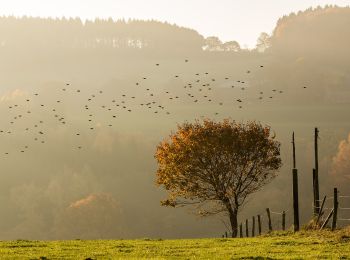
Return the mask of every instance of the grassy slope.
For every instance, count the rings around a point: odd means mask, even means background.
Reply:
[[[335,258],[350,259],[350,232],[341,231],[334,233],[326,232],[316,232],[310,233],[302,232],[298,234],[281,233],[255,238],[233,239],[204,239],[182,240],[151,240],[147,239],[139,240],[103,240],[85,241],[79,240],[43,242],[45,241],[30,241],[20,240],[16,241],[0,242],[0,259],[41,259],[75,259],[84,259],[89,257],[93,259],[137,259],[141,258],[154,259],[228,259],[244,258],[249,259],[255,258],[302,259],[309,258],[316,259]]]

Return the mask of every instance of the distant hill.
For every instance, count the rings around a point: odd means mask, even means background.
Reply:
[[[112,19],[105,20],[97,19],[93,21],[86,21],[84,24],[79,18],[71,19],[50,19],[26,17],[17,18],[12,17],[0,17],[0,48],[30,49],[53,50],[72,49],[76,50],[96,49],[123,50],[127,49],[160,51],[200,51],[204,43],[204,38],[194,30],[165,23],[156,21],[124,20],[113,21]]]
[[[350,98],[350,19],[350,7],[343,8],[334,6],[327,6],[323,8],[319,7],[315,9],[310,8],[304,11],[301,11],[296,14],[293,13],[280,19],[277,24],[272,36],[269,39],[271,46],[267,51],[269,59],[270,68],[268,74],[268,84],[275,87],[282,86],[290,90],[295,89],[297,90],[304,86],[310,87],[318,91],[313,91],[311,96],[301,96],[299,91],[290,91],[292,95],[300,101],[307,102],[311,100],[322,103],[348,103]]]
[[[304,11],[301,11],[296,14],[293,13],[280,19],[278,21],[272,37],[271,42],[274,51],[283,52],[292,54],[315,55],[335,56],[346,58],[350,58],[350,8],[348,7],[343,8],[334,6],[327,6],[324,8],[319,7],[315,9],[310,8]]]

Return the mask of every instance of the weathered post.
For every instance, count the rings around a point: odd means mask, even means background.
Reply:
[[[285,220],[286,214],[284,210],[282,213],[282,230],[285,231]]]
[[[313,214],[314,216],[318,215],[318,210],[316,204],[317,203],[316,200],[316,170],[317,169],[313,168],[312,180],[313,190]]]
[[[243,238],[243,229],[242,222],[239,227],[240,233],[240,238]]]
[[[225,238],[229,237],[228,236],[228,234],[226,230],[225,232]]]
[[[272,230],[272,224],[271,220],[270,209],[268,208],[266,208],[268,220],[268,229],[270,233]]]
[[[293,169],[293,202],[294,220],[294,232],[299,231],[299,210],[298,193],[298,171],[297,169]]]
[[[314,181],[314,215],[317,216],[319,212],[319,171],[318,152],[318,136],[319,132],[318,128],[315,128],[314,144],[315,154],[315,171],[314,176],[315,174]]]
[[[249,237],[249,232],[248,227],[249,229],[248,224],[248,219],[246,219],[246,237]]]
[[[294,130],[292,136],[293,151],[293,168],[296,168],[296,160],[295,145],[295,137]]]
[[[258,231],[259,235],[261,235],[262,229],[261,223],[261,219],[260,215],[257,215],[258,221]]]
[[[252,219],[252,237],[256,236],[255,235],[255,216],[253,216]]]
[[[333,217],[332,226],[332,230],[333,232],[336,228],[337,224],[337,219],[338,203],[338,192],[337,188],[334,188],[333,203]]]
[[[299,216],[298,189],[298,172],[296,168],[296,164],[295,145],[295,138],[294,131],[292,135],[293,155],[293,168],[292,172],[293,186],[293,201],[294,223],[293,221],[294,227],[294,232],[299,230]]]

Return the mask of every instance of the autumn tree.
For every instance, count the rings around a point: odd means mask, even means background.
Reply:
[[[196,205],[199,214],[204,216],[222,213],[226,214],[229,218],[233,238],[237,236],[237,218],[239,210],[249,195],[257,191],[276,176],[277,170],[281,167],[280,150],[280,143],[274,139],[269,126],[264,126],[256,122],[240,123],[226,119],[221,122],[215,122],[207,119],[201,122],[179,124],[177,131],[161,142],[157,147],[155,157],[158,163],[157,178],[157,184],[164,187],[168,192],[168,198],[160,203],[165,206],[173,206]]]

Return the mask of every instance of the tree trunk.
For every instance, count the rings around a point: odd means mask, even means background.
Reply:
[[[229,199],[225,197],[222,201],[224,206],[225,206],[229,215],[230,222],[232,234],[232,238],[236,238],[238,234],[238,223],[237,218],[238,208],[232,207],[232,206]]]
[[[232,238],[236,238],[238,234],[238,227],[237,214],[237,210],[235,210],[231,208],[227,211],[229,211],[229,215],[231,227],[232,233]]]

